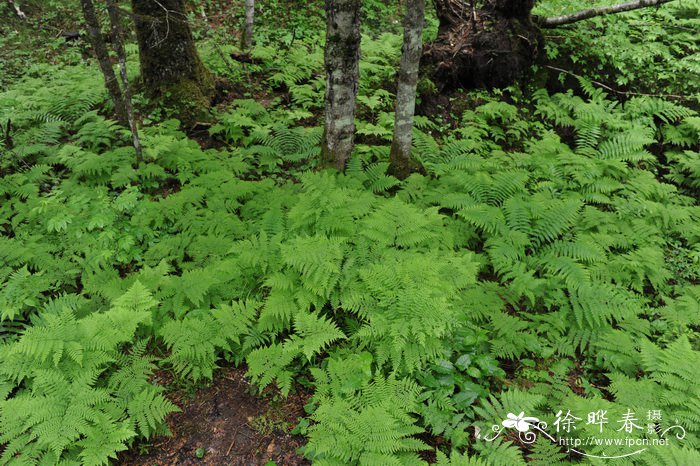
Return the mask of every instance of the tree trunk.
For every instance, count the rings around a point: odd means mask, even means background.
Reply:
[[[124,97],[123,101],[129,126],[132,134],[132,141],[135,151],[136,157],[135,159],[137,167],[143,160],[142,149],[137,126],[133,110],[131,93],[127,74],[126,61],[126,54],[124,49],[120,23],[120,19],[118,10],[112,0],[106,0],[106,6],[109,14],[111,29],[110,27],[112,43],[118,57],[120,73],[124,92]]]
[[[196,50],[194,41],[185,11],[184,0],[132,0],[132,8],[135,19],[135,26],[140,55],[141,77],[147,95],[179,109],[181,118],[192,121],[196,120],[197,113],[210,105],[215,91],[215,83],[212,75],[203,64]]]
[[[353,150],[355,126],[354,119],[359,80],[360,32],[361,0],[326,0],[327,31],[325,51],[326,86],[325,105],[325,132],[322,145],[321,167],[334,167],[343,172]]]
[[[424,63],[429,67],[435,81],[446,87],[500,87],[508,85],[520,78],[528,71],[539,53],[542,43],[541,32],[531,19],[531,11],[534,5],[534,0],[435,0],[436,13],[440,22],[438,37],[436,41],[426,46]]]
[[[253,44],[254,18],[255,16],[255,0],[245,0],[245,22],[243,35],[242,40],[242,49],[247,50],[251,48]]]
[[[89,39],[93,49],[104,78],[106,88],[114,106],[116,119],[124,126],[128,125],[128,121],[124,104],[123,96],[113,69],[112,64],[107,49],[103,40],[102,32],[97,18],[92,0],[81,0],[81,5],[86,24]]]
[[[3,131],[4,135],[3,136],[3,142],[6,150],[10,151],[14,148],[13,135],[12,137],[13,128],[12,124],[11,119],[7,119],[7,123],[5,128],[0,127]],[[3,156],[2,152],[0,152],[0,156]]]
[[[394,132],[390,155],[391,173],[401,179],[406,178],[412,170],[414,164],[411,158],[412,135],[419,67],[422,53],[422,36],[425,12],[425,0],[407,0],[404,24],[404,32],[402,54],[398,76]]]

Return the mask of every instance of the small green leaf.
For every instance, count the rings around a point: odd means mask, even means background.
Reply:
[[[460,356],[455,363],[455,364],[459,369],[464,370],[465,370],[470,366],[471,362],[471,355],[469,354],[465,354],[461,356]]]

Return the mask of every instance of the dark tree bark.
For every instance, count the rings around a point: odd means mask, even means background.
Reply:
[[[535,0],[435,0],[436,12],[440,22],[438,39],[425,47],[424,63],[435,80],[444,87],[501,87],[511,84],[526,74],[540,54],[543,44],[543,38],[539,28],[552,28],[601,15],[618,13],[667,3],[674,0],[635,0],[611,6],[595,7],[568,15],[549,18],[533,18],[531,13]]]
[[[212,75],[203,64],[196,50],[194,41],[185,12],[184,0],[132,0],[132,7],[139,50],[142,82],[149,97],[159,99],[167,105],[174,106],[182,110],[181,115],[185,120],[195,119],[197,111],[210,105],[215,91],[215,83]]]
[[[87,28],[88,36],[104,78],[106,88],[114,106],[115,114],[116,119],[124,126],[128,125],[128,121],[124,104],[124,99],[112,66],[108,52],[104,42],[99,22],[97,18],[92,0],[81,0],[81,5]]]
[[[326,0],[327,31],[325,51],[326,86],[325,107],[325,131],[322,144],[321,167],[334,167],[343,172],[353,150],[355,129],[354,120],[359,80],[360,28],[361,0]]]
[[[120,25],[120,18],[118,10],[114,4],[113,0],[106,0],[106,5],[110,20],[110,31],[113,46],[117,54],[119,63],[120,75],[124,92],[124,97],[123,101],[129,126],[132,134],[132,141],[135,151],[136,156],[135,160],[137,166],[143,161],[142,148],[138,132],[138,129],[133,110],[131,92],[127,74],[126,61],[126,53],[123,44],[123,40]]]
[[[422,51],[422,36],[425,12],[425,0],[407,0],[404,22],[404,32],[402,54],[398,76],[397,89],[394,132],[390,155],[391,173],[402,180],[409,175],[415,164],[411,158],[412,135],[419,67]]]
[[[7,123],[5,128],[0,127],[3,131],[4,135],[3,136],[3,142],[6,150],[11,150],[14,148],[13,136],[12,135],[13,130],[12,123],[8,118]]]
[[[542,39],[539,29],[532,20],[531,11],[534,5],[534,0],[435,0],[436,13],[440,22],[438,39],[426,46],[424,63],[428,66],[436,81],[447,87],[500,87],[508,85],[522,77],[528,71],[541,50]]]

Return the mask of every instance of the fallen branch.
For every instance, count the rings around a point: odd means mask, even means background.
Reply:
[[[615,5],[596,7],[580,11],[567,15],[544,18],[540,17],[535,20],[541,28],[552,28],[588,19],[602,15],[620,13],[637,9],[659,5],[670,2],[675,0],[637,0]]]

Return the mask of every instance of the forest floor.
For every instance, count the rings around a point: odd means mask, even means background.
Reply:
[[[688,434],[625,463],[646,466],[700,465],[700,410],[696,368],[700,366],[700,47],[700,0],[582,23],[546,34],[546,65],[533,68],[531,76],[505,89],[443,91],[432,79],[420,79],[414,133],[414,153],[425,169],[402,181],[387,174],[394,122],[395,80],[402,44],[401,15],[396,2],[363,1],[362,65],[357,102],[355,152],[344,175],[318,169],[325,97],[325,13],[318,2],[284,0],[256,12],[256,46],[248,56],[237,49],[243,0],[188,3],[207,6],[207,22],[196,7],[188,17],[203,62],[217,78],[219,93],[210,114],[182,127],[169,108],[146,98],[139,87],[139,55],[128,19],[127,61],[145,159],[136,169],[130,131],[116,124],[86,37],[72,34],[81,30],[77,1],[21,0],[30,20],[5,19],[0,0],[0,283],[0,464],[35,464],[200,465],[402,464],[544,466],[589,464],[587,458],[629,457],[618,445],[592,445],[579,455],[558,442],[524,442],[520,429],[492,430],[518,414],[554,427],[564,411],[580,420],[571,438],[596,438],[604,426],[582,421],[594,413],[607,412],[609,439],[636,441],[655,437],[652,431],[615,429],[634,408],[638,416],[664,410],[655,432],[682,427]],[[540,1],[547,14],[587,7],[587,0]],[[424,39],[436,40],[439,24],[431,8]]]
[[[296,450],[304,444],[304,437],[288,433],[303,414],[303,407],[308,396],[301,392],[291,395],[285,400],[280,401],[273,394],[263,397],[256,395],[256,389],[245,379],[245,368],[224,368],[216,374],[212,383],[193,392],[186,387],[168,393],[168,398],[181,408],[182,412],[169,414],[167,424],[173,435],[153,438],[149,443],[142,443],[119,457],[118,464],[125,466],[156,465],[210,465],[214,466],[233,465],[247,466],[273,464],[293,466],[311,464]],[[168,386],[169,373],[159,372],[158,382]]]

